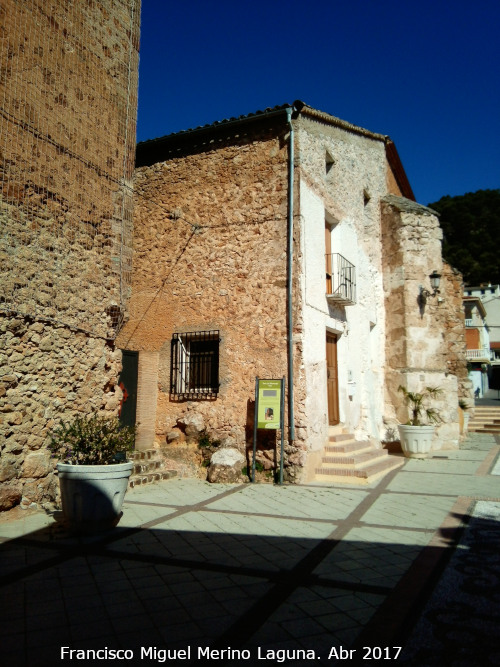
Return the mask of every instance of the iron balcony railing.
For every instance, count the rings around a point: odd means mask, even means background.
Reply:
[[[347,305],[352,305],[356,303],[356,277],[355,266],[341,255],[337,253],[325,254],[326,262],[326,295],[329,300]]]

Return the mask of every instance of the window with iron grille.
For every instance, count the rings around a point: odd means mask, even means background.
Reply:
[[[220,331],[206,331],[182,333],[174,333],[172,340],[171,363],[171,393],[175,395],[195,396],[199,398],[204,396],[211,397],[218,394],[219,388],[219,357]]]

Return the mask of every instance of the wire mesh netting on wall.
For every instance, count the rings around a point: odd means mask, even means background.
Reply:
[[[132,175],[134,166],[140,0],[51,0],[44,2],[29,0],[7,0],[0,5],[0,189],[0,309],[25,316],[52,320],[113,339],[122,319],[131,279],[132,239]]]

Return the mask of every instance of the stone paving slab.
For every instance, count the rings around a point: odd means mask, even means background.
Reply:
[[[405,660],[413,664],[474,664],[448,661],[442,649],[440,662],[421,662],[420,648],[440,651],[436,638],[441,631],[444,647],[457,633],[449,632],[455,618],[464,650],[470,648],[483,621],[489,634],[486,666],[493,662],[497,595],[500,507],[498,477],[491,473],[499,450],[496,438],[470,437],[464,449],[421,462],[409,461],[378,483],[362,488],[341,488],[313,485],[279,487],[271,485],[211,485],[195,480],[175,480],[137,488],[127,493],[122,523],[108,534],[81,538],[66,534],[52,517],[37,513],[14,521],[0,521],[0,591],[7,604],[0,605],[0,644],[4,663],[10,667],[45,667],[60,663],[61,646],[82,650],[121,649],[135,653],[127,664],[200,664],[211,650],[219,665],[304,664],[331,665],[343,651],[359,651],[384,639],[387,645],[406,644]],[[432,593],[436,578],[452,554],[449,572],[456,572],[440,592],[438,587],[411,641],[401,629],[406,624],[411,629]],[[469,507],[476,508],[460,548],[454,551],[456,528],[468,522]],[[228,649],[249,652],[250,658],[227,657]],[[463,591],[451,606],[446,603],[454,590]],[[107,664],[107,660],[87,660],[92,664]],[[465,553],[469,560],[453,562]],[[411,615],[406,608],[415,600]]]
[[[443,472],[433,472],[424,470],[417,472],[403,470],[399,476],[394,479],[389,488],[390,492],[398,492],[412,494],[439,495],[453,497],[463,496],[480,497],[494,499],[500,496],[500,488],[494,476],[481,477],[473,475],[460,475],[454,476],[451,471]]]
[[[410,501],[407,494],[402,494],[391,491],[379,497],[361,519],[364,523],[388,526],[403,526],[407,528],[415,528],[435,531],[440,525],[453,504],[454,499],[447,496],[431,496],[413,493]]]
[[[246,493],[216,501],[210,505],[210,509],[232,512],[246,512],[257,513],[261,515],[280,516],[321,519],[333,521],[344,519],[354,508],[367,493],[364,489],[337,488],[317,486],[309,486],[297,487],[290,493],[292,487],[286,486],[281,487],[258,485],[244,489]]]

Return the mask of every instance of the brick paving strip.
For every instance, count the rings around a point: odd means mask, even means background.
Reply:
[[[16,538],[17,545],[61,552],[58,555],[19,569],[11,573],[0,576],[0,586],[11,584],[72,559],[86,555],[97,555],[112,559],[120,558],[133,561],[193,568],[203,570],[262,577],[279,583],[262,602],[268,617],[295,588],[320,583],[324,586],[351,590],[353,589],[386,595],[391,591],[390,587],[325,579],[312,573],[318,564],[334,549],[351,529],[358,524],[361,517],[373,503],[385,490],[397,471],[393,471],[356,506],[354,510],[346,519],[342,519],[330,534],[318,544],[298,563],[290,570],[280,570],[276,572],[261,568],[223,565],[215,563],[142,553],[133,553],[110,549],[109,545],[165,523],[183,515],[201,511],[227,515],[232,514],[247,516],[248,513],[229,510],[211,510],[206,506],[244,489],[248,485],[239,485],[195,504],[185,506],[171,513],[159,516],[134,528],[124,528],[91,542],[86,542],[84,538],[78,539],[78,543],[69,545],[55,541],[47,542],[27,537]],[[166,507],[162,504],[128,500],[127,505],[143,505],[149,507]],[[265,616],[250,610],[247,615],[260,619],[260,625],[265,621]],[[279,519],[286,519],[292,521],[304,521],[304,517],[288,516],[279,515]],[[330,519],[315,519],[315,523],[336,523]],[[238,633],[234,627],[231,642],[235,646]],[[248,619],[240,619],[236,625],[248,625]],[[276,518],[276,515],[259,513],[259,517]],[[272,604],[272,599],[276,599],[276,604]]]
[[[366,646],[404,646],[408,637],[426,602],[449,561],[462,534],[473,505],[470,498],[460,497],[429,543],[417,557],[412,565],[357,638],[352,647],[359,650]]]
[[[58,565],[73,558],[82,556],[90,553],[113,557],[118,556],[116,552],[102,549],[116,541],[125,539],[144,530],[150,529],[171,519],[187,513],[203,509],[205,505],[240,491],[242,487],[237,486],[223,492],[215,497],[212,497],[193,505],[186,505],[172,513],[167,514],[133,528],[121,529],[99,538],[97,542],[86,542],[85,538],[79,539],[77,544],[68,545],[54,541],[48,542],[22,537],[16,539],[16,543],[23,546],[53,550],[61,552],[59,555],[19,569],[14,572],[0,576],[0,586],[10,584],[47,569]],[[128,559],[133,559],[133,555],[125,553],[121,556]],[[160,504],[145,503],[149,506],[162,507]],[[130,505],[134,502],[126,500]],[[148,555],[147,560],[152,559]],[[163,563],[166,559],[161,559]]]
[[[319,541],[293,568],[277,570],[220,564],[147,553],[133,553],[112,548],[114,542],[121,541],[144,531],[169,522],[183,515],[207,510],[206,506],[241,491],[248,485],[237,486],[192,505],[188,505],[135,527],[121,529],[113,533],[89,542],[86,537],[79,539],[77,544],[65,544],[56,540],[48,541],[26,537],[16,538],[16,545],[37,549],[58,551],[57,555],[18,569],[0,578],[0,585],[12,584],[76,558],[95,555],[113,560],[132,561],[195,569],[199,571],[217,571],[224,575],[254,576],[271,583],[271,589],[263,595],[224,632],[210,644],[211,648],[240,647],[259,629],[279,606],[298,588],[316,585],[331,588],[370,593],[386,596],[391,592],[391,587],[323,578],[313,573],[318,564],[339,544],[353,526],[358,525],[360,519],[385,490],[396,473],[395,470],[374,488],[369,490],[361,502],[357,504],[347,517],[338,521],[319,519],[320,523],[338,523],[329,535]],[[295,516],[286,517],[280,514],[278,519],[301,520]],[[221,514],[227,515],[235,513],[230,510],[217,510]],[[158,503],[143,503],[150,506],[163,507]],[[143,504],[129,499],[129,505]],[[276,518],[276,516],[264,513],[263,516]]]
[[[354,529],[385,529],[427,534],[429,527],[398,525],[397,515],[389,525],[367,520],[367,512],[381,499],[404,494],[413,495],[404,483],[401,491],[388,488],[401,471],[394,471],[372,488],[355,489],[355,505],[348,508],[346,515],[336,518],[280,513],[278,505],[276,514],[252,510],[247,512],[238,510],[237,505],[219,509],[211,506],[246,490],[252,493],[248,484],[231,487],[191,505],[142,501],[131,495],[125,503],[132,508],[159,509],[158,516],[137,526],[119,528],[114,532],[98,538],[82,538],[68,542],[52,528],[41,530],[44,540],[33,537],[16,538],[15,543],[39,553],[55,550],[56,554],[27,566],[17,567],[10,573],[0,577],[0,586],[12,584],[76,558],[91,556],[124,562],[133,561],[147,565],[171,566],[179,569],[233,576],[253,577],[267,584],[267,590],[250,600],[247,608],[236,612],[217,637],[204,642],[215,649],[243,647],[255,638],[275,613],[301,589],[336,589],[350,593],[374,594],[382,600],[377,610],[367,622],[358,624],[361,632],[350,646],[355,649],[364,646],[402,646],[450,559],[473,510],[474,496],[459,496],[426,546],[421,547],[418,554],[397,584],[379,585],[354,580],[330,577],[333,568],[315,571],[341,543],[354,539],[349,533]],[[244,562],[233,564],[207,558],[203,558],[178,557],[170,553],[152,553],[145,544],[142,550],[129,551],[126,540],[157,527],[167,527],[174,519],[199,512],[202,523],[210,515],[232,516],[242,520],[250,514],[261,519],[329,525],[333,527],[327,536],[314,538],[314,546],[307,544],[307,553],[287,567],[273,569],[273,562],[246,566]],[[491,474],[500,451],[500,440],[496,438],[496,443],[481,459],[475,472],[476,477]],[[438,488],[436,493],[420,492],[429,497],[451,497],[453,492]],[[321,487],[300,487],[321,492]],[[220,538],[232,532],[224,528]],[[379,509],[374,519],[383,518]],[[435,460],[449,457],[436,455]],[[173,526],[169,528],[174,533],[179,531]],[[437,471],[440,476],[449,473]],[[214,545],[219,541],[212,537]],[[296,538],[303,541],[311,538]]]
[[[312,585],[313,583],[351,590],[355,589],[365,592],[370,592],[386,595],[391,591],[390,587],[374,586],[331,580],[326,580],[313,576],[313,572],[319,564],[341,541],[354,526],[358,524],[361,518],[375,501],[386,489],[396,474],[397,469],[385,477],[355,508],[326,538],[322,540],[300,561],[290,570],[285,574],[285,580],[278,583],[266,594],[262,597],[212,644],[213,649],[225,647],[229,644],[235,647],[239,647],[249,640],[275,611],[297,588]]]
[[[492,447],[490,451],[476,471],[476,475],[481,476],[485,475],[491,472],[494,474],[495,463],[499,457],[500,451],[500,437],[496,436],[495,439],[498,443]]]
[[[479,497],[460,496],[429,543],[422,551],[409,569],[357,638],[352,647],[359,650],[364,646],[401,646],[405,645],[440,579],[453,556],[467,526],[470,522]],[[475,472],[476,477],[491,474],[500,474],[495,471],[500,452],[500,438],[495,436],[496,443],[487,454]],[[486,500],[494,502],[499,498],[489,498]]]

